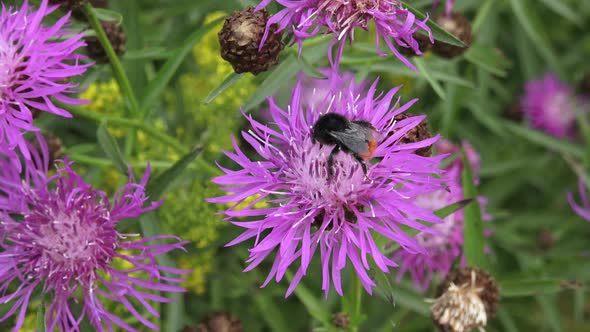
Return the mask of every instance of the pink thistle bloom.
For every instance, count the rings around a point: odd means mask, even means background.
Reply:
[[[183,288],[173,284],[183,281],[165,274],[184,274],[188,272],[156,264],[156,257],[186,245],[175,236],[163,235],[143,238],[138,234],[121,234],[116,229],[122,219],[135,218],[146,212],[156,209],[162,202],[154,202],[144,207],[148,199],[145,189],[149,174],[149,168],[139,183],[133,183],[131,174],[128,182],[116,194],[113,200],[109,200],[105,193],[94,189],[70,168],[72,164],[67,158],[56,169],[56,175],[47,176],[48,166],[47,145],[38,134],[41,148],[37,149],[29,144],[31,159],[24,162],[24,181],[6,156],[0,159],[0,180],[3,184],[0,202],[1,225],[0,284],[2,304],[12,302],[12,306],[0,320],[4,320],[13,315],[17,315],[14,331],[20,331],[32,295],[41,292],[49,294],[52,299],[46,309],[47,330],[80,331],[82,319],[86,318],[97,331],[112,331],[114,326],[127,331],[138,331],[121,318],[108,311],[103,303],[111,301],[123,304],[132,316],[148,328],[157,329],[159,327],[138,312],[138,307],[142,307],[154,316],[160,315],[149,302],[163,303],[171,301],[158,292],[184,292]],[[76,302],[81,312],[77,316],[71,306]],[[116,268],[115,262],[125,263],[126,268]],[[164,239],[172,243],[153,243]]]
[[[525,86],[526,93],[521,100],[521,107],[525,117],[529,120],[532,127],[541,129],[549,134],[559,138],[571,138],[575,136],[575,131],[576,113],[581,110],[582,103],[574,94],[573,88],[560,81],[556,75],[548,72],[542,79],[530,81]]]
[[[233,204],[225,213],[234,225],[245,229],[244,233],[227,245],[231,246],[254,237],[254,245],[250,250],[249,266],[244,271],[253,269],[274,253],[274,263],[263,287],[273,279],[280,281],[289,267],[299,260],[294,278],[286,292],[289,296],[306,273],[313,256],[319,251],[323,279],[322,288],[327,296],[332,284],[338,294],[342,295],[341,272],[349,260],[366,290],[370,295],[375,284],[368,274],[370,256],[379,269],[386,272],[397,264],[382,253],[372,234],[377,233],[411,253],[427,253],[417,240],[406,234],[402,228],[409,227],[425,232],[433,232],[430,228],[415,220],[420,219],[434,224],[442,221],[431,212],[414,203],[414,197],[443,188],[438,165],[443,157],[424,157],[414,154],[415,150],[432,145],[439,137],[409,144],[399,143],[405,134],[421,122],[425,116],[417,116],[395,121],[395,117],[408,109],[417,99],[400,106],[399,99],[391,104],[398,87],[385,94],[376,94],[376,80],[366,93],[356,94],[358,88],[352,80],[347,90],[328,95],[326,107],[318,108],[306,104],[303,98],[304,89],[301,80],[294,89],[289,106],[285,109],[278,106],[273,98],[269,98],[269,113],[272,118],[272,127],[259,123],[250,116],[246,116],[253,130],[241,134],[260,156],[253,160],[246,156],[234,141],[235,152],[226,152],[227,156],[240,166],[237,170],[221,168],[226,174],[213,179],[228,195],[209,199],[210,203]],[[333,174],[329,176],[328,159],[334,147],[312,141],[312,127],[322,114],[337,113],[352,121],[361,120],[369,122],[381,136],[373,153],[373,162],[367,163],[368,172],[366,177],[359,162],[351,154],[340,152],[334,156]],[[270,205],[260,209],[255,204],[264,200]],[[248,218],[252,221],[237,221],[236,218]],[[254,196],[254,201],[244,202]]]
[[[404,8],[399,1],[391,0],[274,0],[284,7],[269,19],[261,44],[263,45],[273,24],[278,24],[277,34],[287,29],[293,33],[295,42],[299,43],[301,49],[303,40],[322,33],[335,35],[333,45],[338,44],[335,60],[332,55],[332,48],[329,53],[330,63],[339,64],[345,42],[353,40],[355,28],[368,29],[370,23],[374,21],[377,38],[376,50],[382,57],[386,56],[380,49],[380,42],[384,41],[392,53],[407,66],[415,70],[415,66],[410,62],[396,49],[396,45],[400,47],[412,49],[416,54],[422,54],[418,42],[412,35],[420,29],[429,34],[431,42],[434,42],[429,28],[426,23],[427,19],[423,21],[417,20],[414,14]],[[272,0],[262,0],[255,10],[259,10],[269,5]]]
[[[578,205],[575,200],[572,193],[567,193],[567,198],[570,205],[574,212],[587,221],[590,221],[590,203],[588,199],[587,189],[584,182],[581,178],[579,181],[579,190],[581,201],[581,205]]]
[[[88,66],[79,63],[85,56],[73,53],[86,44],[82,41],[83,33],[73,34],[67,30],[69,14],[65,15],[48,28],[42,24],[43,18],[53,12],[58,6],[48,6],[47,0],[41,1],[40,7],[35,11],[26,0],[20,9],[2,6],[0,17],[0,144],[5,144],[11,149],[20,148],[25,158],[29,158],[26,141],[23,136],[25,132],[38,130],[33,123],[32,113],[33,109],[58,115],[64,117],[71,117],[70,113],[54,104],[51,98],[67,104],[79,104],[83,102],[67,96],[75,92],[76,84],[70,82],[70,78],[83,74]]]
[[[400,268],[397,278],[399,282],[407,272],[409,273],[417,287],[424,291],[428,289],[435,274],[446,276],[450,271],[454,263],[459,259],[463,265],[463,211],[459,210],[444,218],[443,223],[436,224],[432,227],[438,233],[420,233],[415,237],[421,245],[427,249],[428,254],[413,254],[399,249],[393,254],[394,261],[399,262]],[[433,212],[464,200],[461,179],[463,168],[463,162],[460,155],[447,166],[443,179],[446,181],[448,188],[438,191],[421,195],[416,198],[416,204]],[[446,156],[453,155],[459,152],[461,147],[444,140],[439,140],[435,145],[436,151]],[[463,143],[462,147],[466,154],[474,173],[476,177],[479,169],[479,157],[476,151],[467,143]],[[482,204],[482,210],[486,202],[485,198],[479,197],[480,204]],[[484,219],[489,220],[491,216],[485,215]]]

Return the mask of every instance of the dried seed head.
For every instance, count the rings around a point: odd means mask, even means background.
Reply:
[[[457,37],[465,43],[468,47],[462,47],[456,46],[439,41],[435,41],[433,48],[433,52],[440,56],[447,58],[453,58],[462,54],[467,50],[473,39],[471,24],[463,14],[453,13],[449,16],[442,14],[436,15],[433,19],[436,23],[449,32]]]
[[[492,277],[481,269],[473,268],[459,268],[450,273],[439,287],[438,298],[432,301],[434,303],[431,308],[431,312],[433,319],[441,331],[460,332],[469,332],[476,328],[483,330],[489,320],[494,317],[499,297],[499,291],[496,283]]]
[[[420,124],[410,130],[401,140],[401,144],[406,144],[418,142],[433,137],[428,128],[428,122],[425,118]],[[418,149],[415,153],[421,156],[428,157],[432,155],[432,146],[422,148]],[[410,117],[411,116],[404,113],[401,113],[395,117],[395,121],[400,121]]]
[[[431,49],[433,45],[430,40],[429,37],[420,33],[415,33],[414,32],[413,37],[418,43],[420,51],[423,53],[422,55]],[[398,51],[403,55],[407,57],[415,56],[419,56],[410,48],[403,47],[399,46],[397,46]]]
[[[348,329],[348,328],[350,324],[350,318],[348,314],[344,312],[339,312],[332,315],[332,323],[338,328],[344,329]]]
[[[124,54],[126,49],[126,35],[122,28],[122,26],[114,22],[100,22],[116,54],[120,56]],[[88,56],[98,63],[108,63],[108,57],[105,51],[97,37],[93,36],[85,38],[87,45],[86,47]]]
[[[88,2],[95,8],[107,8],[107,0],[49,0],[49,4],[55,4],[60,5],[60,8],[66,11],[71,11],[73,17],[79,20],[85,20],[85,16],[82,10],[84,3]]]
[[[221,48],[221,54],[222,58],[230,63],[236,73],[249,72],[256,75],[267,70],[278,63],[278,58],[280,53],[284,46],[281,40],[283,34],[276,34],[277,25],[271,26],[267,40],[259,51],[259,46],[263,36],[269,16],[267,10],[262,10],[255,12],[252,7],[249,7],[242,11],[235,11],[230,17],[226,18],[223,28],[218,35]]]
[[[240,319],[236,316],[228,312],[216,312],[207,317],[206,321],[197,326],[195,330],[189,330],[187,331],[204,332],[243,332],[242,324]]]
[[[86,1],[87,0],[49,0],[49,4],[55,5],[59,5],[61,9],[68,11],[77,11],[81,10],[82,7]]]

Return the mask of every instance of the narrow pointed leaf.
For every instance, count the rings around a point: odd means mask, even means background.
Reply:
[[[153,200],[156,200],[164,194],[169,187],[183,172],[190,164],[199,155],[202,150],[202,147],[197,147],[188,153],[179,160],[173,165],[157,177],[151,180],[148,184],[146,190],[147,195]]]
[[[113,164],[118,171],[124,174],[128,173],[127,165],[116,140],[109,132],[107,128],[107,123],[103,122],[99,127],[97,131],[97,138],[100,145],[106,154],[113,162]]]
[[[466,47],[467,45],[461,40],[457,37],[452,34],[441,27],[433,21],[429,19],[427,23],[431,30],[435,40],[443,42],[449,44],[461,47]],[[417,20],[423,20],[426,18],[426,14],[408,4],[408,1],[400,1],[406,9],[414,14]]]
[[[315,297],[310,290],[303,285],[303,283],[299,283],[297,287],[295,288],[294,293],[306,308],[309,314],[316,319],[322,323],[324,327],[328,327],[332,326],[331,321],[331,315],[326,306],[322,301]],[[288,270],[286,274],[288,280],[292,282],[293,274]]]
[[[486,258],[484,252],[484,245],[483,222],[481,214],[481,208],[477,199],[478,194],[471,168],[470,164],[464,152],[463,155],[463,168],[462,180],[464,195],[467,198],[472,199],[472,202],[464,208],[464,228],[463,232],[464,238],[464,246],[463,250],[468,264],[472,266],[476,266],[486,268],[487,264]]]
[[[570,154],[578,158],[583,158],[584,154],[584,149],[579,146],[564,140],[559,139],[539,131],[516,124],[508,122],[505,122],[504,126],[513,133],[518,136],[527,140],[532,143],[542,146],[546,148],[558,151],[563,153]]]
[[[244,74],[238,74],[232,71],[231,73],[227,75],[220,85],[213,89],[206,98],[205,97],[204,104],[206,105],[210,103],[227,89],[230,87],[235,83],[241,78],[242,78]]]
[[[434,80],[430,73],[430,72],[425,63],[423,59],[419,57],[415,57],[414,62],[418,71],[426,80],[441,99],[446,99],[445,93],[442,87],[438,81]]]

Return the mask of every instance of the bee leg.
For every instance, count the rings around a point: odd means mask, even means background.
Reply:
[[[360,163],[365,176],[365,179],[369,180],[368,175],[368,170],[367,165],[364,159],[359,156],[355,154],[354,156],[356,160]]]
[[[328,179],[330,179],[334,174],[334,158],[336,154],[340,151],[340,148],[337,146],[335,146],[331,152],[328,159]]]

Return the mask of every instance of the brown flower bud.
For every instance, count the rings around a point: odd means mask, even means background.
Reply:
[[[226,18],[223,28],[218,35],[221,48],[221,57],[230,63],[236,73],[249,72],[256,75],[267,70],[278,63],[279,55],[284,46],[281,39],[282,34],[276,34],[277,25],[271,25],[268,36],[262,48],[259,51],[259,46],[265,31],[269,15],[266,10],[262,10],[255,12],[252,7],[249,7],[242,11],[235,11],[230,17]]]
[[[188,329],[188,331],[186,327],[184,331],[197,332],[243,332],[242,324],[240,319],[236,316],[228,312],[216,312],[207,317],[205,321],[197,326],[196,329]]]
[[[73,17],[79,20],[85,20],[85,16],[82,10],[84,3],[88,2],[95,8],[107,8],[107,0],[49,0],[49,4],[60,5],[60,8],[66,11],[71,11]]]
[[[468,47],[461,47],[449,44],[439,41],[435,41],[433,48],[433,52],[438,55],[447,58],[453,58],[462,54],[467,50],[473,39],[471,24],[466,17],[458,13],[454,13],[449,16],[442,14],[437,15],[432,19],[440,26],[464,42]]]
[[[432,318],[441,331],[450,332],[469,332],[476,328],[484,328],[487,324],[495,315],[499,298],[499,289],[494,279],[488,274],[481,269],[475,268],[461,267],[451,272],[445,279],[438,288],[438,298],[429,302],[433,302],[431,309]]]
[[[555,241],[555,240],[551,231],[547,229],[541,229],[537,235],[537,244],[539,248],[545,251],[549,250],[554,247]]]
[[[406,133],[406,134],[401,140],[401,144],[406,144],[418,142],[433,137],[428,128],[428,121],[425,119],[419,124]],[[432,155],[432,146],[429,146],[418,149],[415,153],[418,155],[428,157]],[[395,117],[395,121],[401,121],[412,116],[402,113]],[[394,133],[389,133],[390,136]]]
[[[124,54],[126,49],[126,35],[121,26],[114,22],[101,22],[101,23],[106,35],[117,55],[120,56]],[[98,63],[108,63],[108,57],[105,51],[97,37],[94,36],[85,38],[87,44],[86,49],[89,57],[96,61]]]
[[[332,315],[332,322],[337,328],[344,329],[348,329],[348,328],[350,324],[350,318],[348,314],[344,312],[339,312]]]

